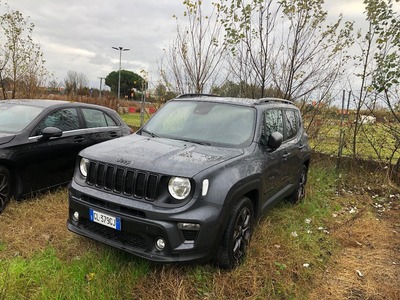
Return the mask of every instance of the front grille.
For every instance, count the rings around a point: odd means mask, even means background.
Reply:
[[[95,205],[104,209],[114,210],[113,211],[128,215],[142,218],[146,218],[146,215],[144,211],[133,208],[120,205],[110,202],[84,195],[82,199],[91,206]]]
[[[84,229],[94,234],[124,245],[143,250],[147,248],[144,238],[138,235],[121,231],[118,231],[114,229],[95,223],[88,220],[82,220],[79,225]]]
[[[127,168],[95,162],[90,162],[88,170],[87,183],[100,189],[102,189],[116,193],[122,193],[127,196],[132,196],[150,201],[155,201],[157,194],[157,190],[160,178],[159,175]]]

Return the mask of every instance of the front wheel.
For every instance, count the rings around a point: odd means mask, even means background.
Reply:
[[[222,240],[217,251],[215,261],[218,266],[224,269],[232,269],[241,263],[245,256],[249,244],[253,229],[254,221],[254,214],[252,202],[249,198],[243,197],[234,206]]]
[[[10,173],[6,167],[0,166],[0,213],[2,212],[10,200],[11,194],[11,178]]]

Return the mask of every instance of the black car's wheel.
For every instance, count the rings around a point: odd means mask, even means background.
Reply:
[[[247,248],[249,244],[253,229],[254,217],[253,205],[249,198],[243,196],[236,204],[233,208],[231,216],[227,226],[222,240],[217,252],[215,259],[215,263],[220,267],[226,269],[232,269],[241,263],[245,256]]]
[[[306,187],[308,169],[306,165],[303,165],[302,170],[296,189],[293,193],[290,198],[290,202],[295,203],[297,203],[304,199],[305,193],[305,185]]]
[[[0,166],[0,212],[2,212],[10,200],[11,190],[11,179],[10,174],[7,168]]]

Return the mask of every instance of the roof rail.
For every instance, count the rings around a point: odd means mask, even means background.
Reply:
[[[259,103],[274,102],[278,102],[288,104],[294,104],[293,101],[288,100],[279,98],[262,98],[258,99]]]
[[[201,94],[195,93],[190,93],[186,94],[182,94],[176,97],[176,99],[182,98],[186,98],[201,97],[219,97],[221,96],[210,94],[203,94],[199,93]]]

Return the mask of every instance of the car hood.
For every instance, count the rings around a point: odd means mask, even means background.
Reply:
[[[180,176],[191,177],[204,170],[215,165],[243,154],[243,149],[221,148],[200,145],[183,141],[160,138],[149,138],[135,134],[129,136],[116,139],[92,146],[83,150],[80,154],[82,157],[103,162],[156,173]]]
[[[14,139],[15,135],[16,134],[4,133],[5,132],[0,132],[0,145],[8,143]]]

